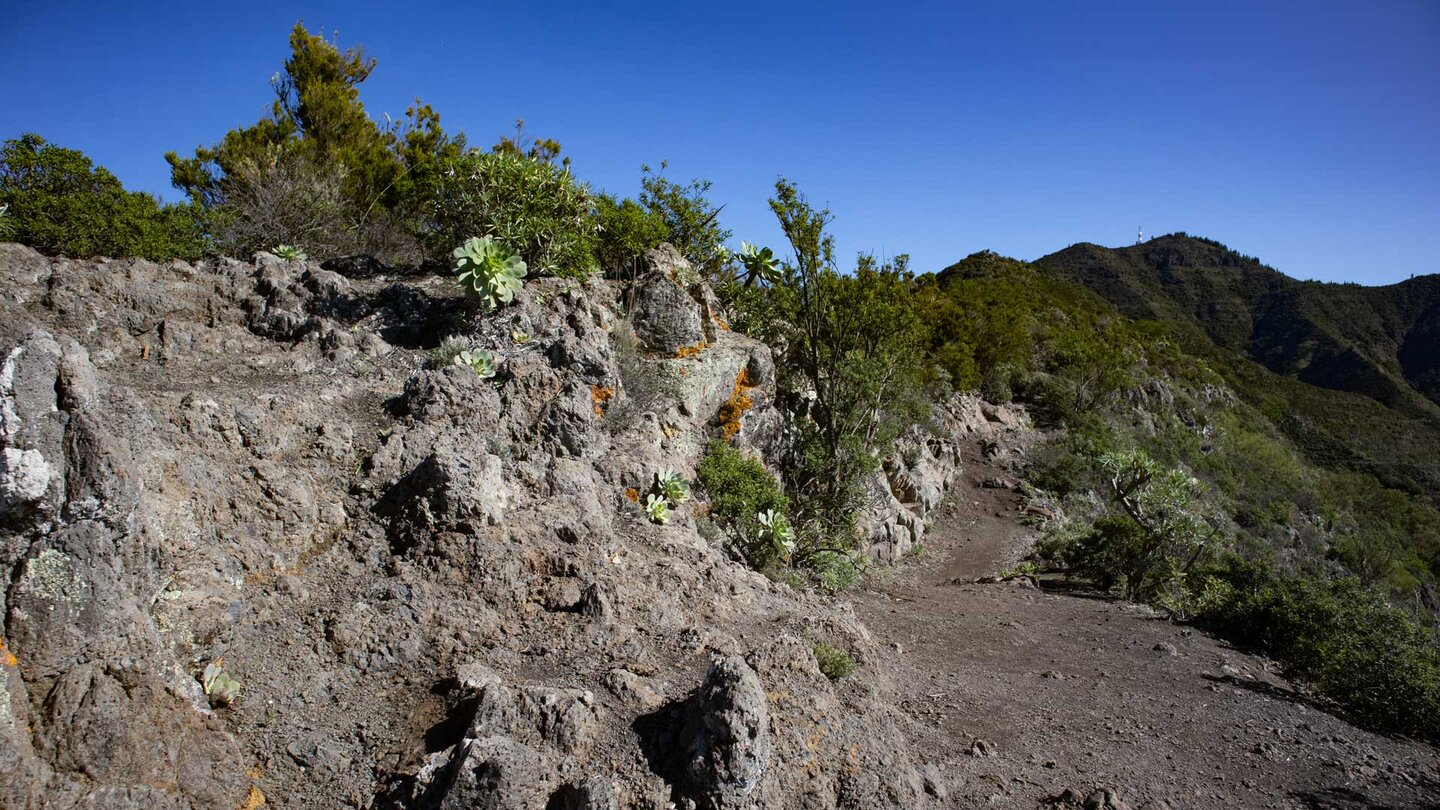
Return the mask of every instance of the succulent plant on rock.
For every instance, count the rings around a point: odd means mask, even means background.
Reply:
[[[652,522],[662,525],[667,524],[670,517],[670,503],[665,497],[652,494],[646,497],[645,508],[646,515]]]
[[[795,549],[794,531],[785,515],[772,509],[768,509],[756,515],[760,526],[761,539],[771,544],[777,554],[782,558],[789,557]]]
[[[237,698],[241,687],[240,682],[230,677],[223,671],[221,662],[217,660],[207,665],[201,677],[202,688],[212,704],[216,706],[229,705]]]
[[[457,365],[470,367],[479,376],[484,379],[493,378],[496,374],[496,367],[493,355],[485,349],[465,349],[456,354],[453,363]]]
[[[661,469],[656,476],[656,488],[659,494],[667,500],[672,507],[677,507],[689,499],[689,482],[671,469]]]
[[[308,257],[303,249],[295,245],[281,244],[273,248],[270,252],[277,257],[285,261],[305,261]]]
[[[780,281],[780,270],[778,261],[769,247],[760,247],[747,242],[742,242],[742,248],[738,258],[745,270],[745,286],[751,286],[757,280],[773,285]]]
[[[478,299],[486,309],[494,309],[513,300],[514,296],[523,286],[523,280],[527,273],[527,264],[518,256],[511,252],[491,237],[471,237],[453,251],[457,280],[467,294]]]

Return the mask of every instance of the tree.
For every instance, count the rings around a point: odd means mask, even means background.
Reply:
[[[417,228],[419,196],[443,161],[464,152],[464,136],[448,136],[440,126],[439,114],[418,100],[406,110],[405,120],[383,128],[367,115],[357,89],[374,71],[377,62],[358,47],[341,52],[333,43],[310,33],[298,22],[290,36],[291,54],[271,83],[276,96],[269,115],[251,126],[230,131],[214,146],[197,148],[192,158],[181,158],[174,152],[167,153],[173,183],[197,204],[258,223],[257,227],[229,235],[232,249],[246,250],[269,246],[270,241],[248,235],[279,224],[262,209],[247,207],[256,199],[279,201],[280,208],[301,208],[320,196],[327,209],[290,215],[306,221],[330,221],[329,193],[315,194],[315,178],[338,178],[338,220],[325,234],[314,237],[332,250],[396,250],[400,233]]]
[[[781,178],[770,204],[791,246],[794,260],[784,266],[782,283],[771,289],[771,298],[784,306],[775,313],[785,325],[779,344],[784,347],[785,383],[797,401],[810,403],[796,421],[786,480],[802,513],[798,522],[810,537],[796,557],[828,551],[836,538],[842,548],[867,497],[864,478],[878,467],[878,459],[906,428],[924,418],[928,409],[923,387],[928,332],[913,301],[914,280],[903,255],[887,263],[862,254],[852,276],[841,275],[835,268],[833,238],[826,233],[830,211],[812,207],[794,184]]]
[[[1121,510],[1123,518],[1097,521],[1096,528],[1106,547],[1106,556],[1124,578],[1127,599],[1138,600],[1151,597],[1164,585],[1188,572],[1217,533],[1193,511],[1201,490],[1200,482],[1180,470],[1164,468],[1141,450],[1124,453],[1110,453],[1101,457],[1101,466],[1107,475],[1113,503]]]
[[[197,258],[205,251],[197,220],[197,210],[190,206],[163,206],[150,194],[127,191],[115,176],[78,151],[51,145],[38,135],[29,134],[5,142],[0,154],[0,206],[4,206],[15,240],[47,253],[61,253],[76,257],[105,256],[139,256],[156,260]]]

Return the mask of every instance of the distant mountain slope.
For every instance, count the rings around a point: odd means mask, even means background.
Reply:
[[[1393,285],[1377,287],[1298,281],[1210,240],[1175,233],[1132,247],[1110,249],[1082,243],[1037,260],[1035,265],[1050,276],[1088,287],[1131,317],[1164,321],[1204,335],[1217,346],[1241,352],[1270,370],[1315,386],[1362,394],[1408,416],[1440,420],[1440,275],[1427,275]]]

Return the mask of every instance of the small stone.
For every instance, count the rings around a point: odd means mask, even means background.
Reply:
[[[1178,650],[1175,645],[1168,642],[1158,642],[1151,649],[1169,656],[1178,656],[1179,654]]]

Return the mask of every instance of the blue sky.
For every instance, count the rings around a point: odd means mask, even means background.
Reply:
[[[579,176],[610,192],[634,193],[641,164],[669,160],[672,178],[708,177],[738,239],[781,245],[765,201],[777,175],[793,177],[814,201],[830,204],[844,263],[860,250],[911,254],[916,270],[934,270],[982,248],[1030,260],[1073,243],[1130,244],[1139,225],[1150,235],[1178,230],[1214,238],[1298,277],[1385,283],[1440,270],[1440,8],[1434,0],[1271,2],[680,3],[616,4],[554,0],[548,3],[99,3],[11,3],[0,15],[0,139],[30,131],[85,152],[133,187],[174,199],[162,153],[210,143],[263,115],[295,21],[337,34],[341,47],[362,43],[380,63],[361,95],[372,115],[399,114],[417,94],[481,146],[525,117],[528,132],[561,140]]]

